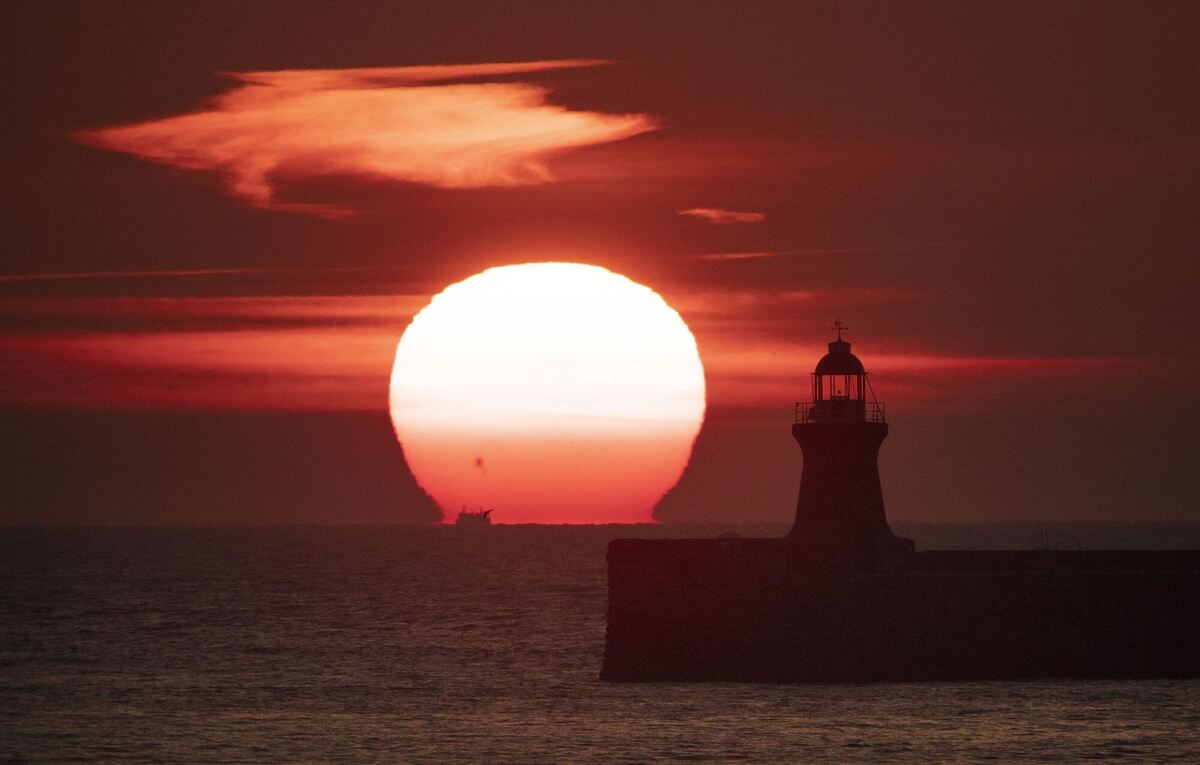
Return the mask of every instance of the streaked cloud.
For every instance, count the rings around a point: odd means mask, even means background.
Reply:
[[[124,271],[89,271],[0,274],[0,284],[19,283],[116,279],[138,279],[183,278],[195,276],[219,276],[240,275],[250,273],[262,273],[265,269],[231,268],[227,269],[191,269]]]
[[[1023,401],[1025,406],[1054,406],[1070,400],[1076,403],[1091,401],[1112,390],[1131,392],[1144,369],[1156,369],[1156,394],[1170,390],[1174,384],[1168,377],[1179,364],[1158,358],[1057,356],[991,357],[940,355],[924,352],[881,354],[863,350],[862,358],[871,373],[875,392],[881,400],[899,404],[909,413],[948,410],[1004,411]],[[824,346],[807,342],[776,342],[751,339],[747,336],[697,335],[708,378],[710,403],[714,406],[780,407],[808,397],[808,376],[817,360],[827,352]]]
[[[415,291],[394,295],[30,297],[0,298],[0,369],[0,405],[140,409],[383,410],[397,338],[431,295]],[[1049,407],[1067,401],[1101,401],[1106,396],[1126,397],[1145,391],[1148,384],[1177,396],[1186,377],[1178,361],[1114,356],[995,356],[954,354],[932,342],[919,343],[866,334],[854,344],[873,374],[878,395],[907,413],[942,408],[1000,410],[1041,401]],[[886,305],[914,298],[906,293],[810,290],[743,292],[677,292],[666,296],[695,333],[706,371],[709,406],[785,408],[808,392],[808,373],[830,339],[824,319],[833,304]]]
[[[761,212],[733,211],[715,208],[691,208],[679,211],[679,215],[694,217],[718,225],[725,225],[762,222],[767,218],[766,214]]]
[[[918,252],[959,250],[973,245],[967,243],[921,243],[915,244],[859,247],[819,248],[809,248],[772,251],[746,251],[703,253],[695,256],[698,260],[721,261],[730,261],[816,255],[864,255],[897,254]]]
[[[18,299],[0,302],[0,366],[13,372],[0,380],[0,404],[129,409],[348,410],[378,410],[386,407],[388,373],[396,342],[414,312],[427,302],[427,296],[198,297],[184,298]],[[43,320],[53,316],[59,320],[48,325]]]
[[[560,152],[622,139],[658,128],[657,120],[645,114],[611,114],[571,109],[547,101],[551,90],[546,86],[511,81],[482,83],[478,80],[603,64],[596,60],[558,60],[515,63],[226,73],[239,84],[190,113],[126,125],[79,131],[74,136],[83,143],[183,169],[218,172],[230,193],[260,208],[299,211],[333,217],[353,212],[341,205],[287,200],[280,190],[285,183],[326,176],[366,176],[443,188],[474,188],[545,183],[555,179],[548,161]]]
[[[755,252],[737,252],[707,253],[697,256],[697,259],[711,261],[735,261],[764,259],[777,257],[780,253],[765,251]]]

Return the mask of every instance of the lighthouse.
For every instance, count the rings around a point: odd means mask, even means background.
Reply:
[[[783,542],[777,538],[617,539],[608,544],[608,611],[602,679],[624,681],[851,682],[1022,680],[1041,677],[1116,678],[1200,678],[1200,550],[1124,551],[1050,550],[914,551],[913,541],[893,534],[885,517],[877,457],[889,428],[861,361],[852,352],[839,321],[837,337],[813,371],[811,400],[797,405],[793,433],[804,457],[795,524]]]
[[[914,551],[913,541],[893,534],[886,518],[877,461],[880,447],[889,432],[883,405],[875,399],[865,367],[842,336],[845,325],[836,321],[837,339],[828,344],[828,353],[819,360],[812,375],[811,401],[797,404],[792,432],[802,451],[803,464],[795,522],[786,539],[800,554],[799,559],[814,564],[872,570],[881,562]]]

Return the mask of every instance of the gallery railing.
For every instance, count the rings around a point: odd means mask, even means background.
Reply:
[[[796,403],[795,412],[795,423],[848,421],[855,422],[873,422],[886,423],[884,406],[881,402],[844,399],[832,399],[824,401]]]

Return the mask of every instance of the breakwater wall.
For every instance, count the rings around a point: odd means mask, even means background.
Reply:
[[[687,540],[614,540],[608,548],[609,593],[607,633],[602,678],[617,681],[860,682],[919,680],[994,680],[1051,677],[1078,678],[1200,677],[1200,551],[938,551],[911,553],[840,567],[811,559],[780,540],[723,538]]]

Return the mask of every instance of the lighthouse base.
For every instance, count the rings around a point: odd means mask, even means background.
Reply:
[[[709,539],[705,540],[616,540],[610,544],[608,624],[602,678],[617,681],[857,682],[936,680],[999,680],[1033,678],[1200,678],[1200,551],[1115,551],[925,552],[888,557],[872,572],[827,569],[811,565],[793,548],[777,540]]]

